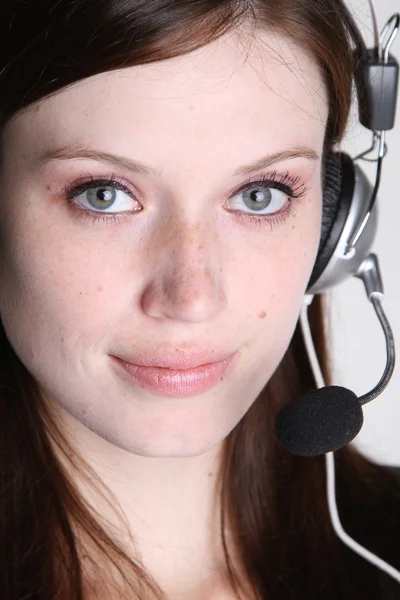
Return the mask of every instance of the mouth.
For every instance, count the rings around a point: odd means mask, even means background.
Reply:
[[[139,366],[148,367],[167,368],[173,370],[186,370],[196,368],[200,366],[221,362],[233,355],[236,352],[229,352],[215,349],[211,352],[208,350],[184,348],[185,347],[167,349],[161,347],[150,352],[141,352],[140,355],[117,354],[116,357],[127,363]]]
[[[148,390],[159,396],[176,398],[191,397],[211,390],[227,377],[232,370],[239,352],[234,353],[220,360],[186,368],[172,368],[168,366],[141,365],[132,363],[115,356],[111,356],[114,365],[117,369],[119,374],[132,384]],[[186,364],[200,359],[192,355],[186,358]],[[180,360],[180,364],[185,361]],[[179,362],[179,358],[175,362]]]

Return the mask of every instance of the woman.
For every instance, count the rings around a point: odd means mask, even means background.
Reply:
[[[302,458],[290,454],[275,440],[274,423],[278,410],[292,398],[314,386],[297,320],[318,249],[322,210],[321,189],[325,156],[342,138],[350,108],[352,63],[344,6],[337,0],[303,0],[236,2],[225,0],[130,2],[119,0],[46,0],[38,3],[9,0],[0,6],[2,116],[0,309],[2,321],[1,452],[0,597],[6,599],[156,598],[181,599],[330,599],[399,597],[398,584],[343,545],[333,533],[326,502],[324,457]],[[399,569],[399,477],[387,467],[377,466],[349,447],[336,452],[338,509],[346,532]],[[320,297],[311,306],[312,327],[325,376],[329,379]],[[184,370],[211,363],[193,373]]]

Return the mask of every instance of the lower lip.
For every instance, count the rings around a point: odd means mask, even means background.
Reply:
[[[141,387],[148,389],[158,395],[177,398],[189,397],[206,392],[215,387],[225,376],[232,365],[237,352],[232,355],[220,362],[200,366],[196,368],[184,370],[174,370],[166,368],[156,367],[146,367],[135,365],[125,362],[118,358],[113,356],[114,361],[123,369],[123,373],[128,376],[129,380]]]

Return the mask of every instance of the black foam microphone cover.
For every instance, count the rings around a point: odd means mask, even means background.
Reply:
[[[362,407],[356,394],[349,389],[339,386],[328,386],[305,393],[281,409],[277,416],[275,426],[278,439],[286,449],[299,456],[316,456],[337,450],[353,440],[359,432],[363,424],[363,414]]]

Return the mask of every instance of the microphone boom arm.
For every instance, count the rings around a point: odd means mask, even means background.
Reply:
[[[365,394],[359,397],[360,404],[363,405],[374,399],[384,391],[392,376],[395,365],[395,346],[393,333],[381,303],[384,296],[381,276],[379,266],[378,258],[375,254],[371,253],[363,262],[355,275],[357,277],[363,281],[368,298],[372,304],[378,317],[385,335],[387,360],[385,370],[380,380],[372,390]]]

